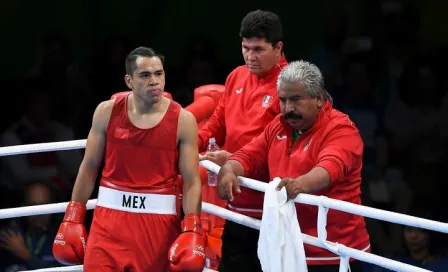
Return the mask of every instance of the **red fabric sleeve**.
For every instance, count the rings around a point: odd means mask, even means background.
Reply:
[[[220,100],[217,106],[212,115],[209,119],[199,131],[198,134],[198,148],[200,153],[207,151],[208,142],[209,138],[214,137],[218,146],[222,147],[225,142],[226,131],[225,122],[225,103],[226,99],[225,97],[227,93],[227,87],[223,96]]]
[[[326,169],[330,176],[331,182],[335,182],[343,180],[346,175],[355,167],[361,168],[362,164],[363,148],[363,143],[358,130],[353,124],[345,124],[336,127],[329,133],[318,156],[318,163],[316,166]]]
[[[256,177],[266,173],[266,169],[268,168],[268,159],[269,133],[269,129],[270,125],[268,125],[263,132],[228,158],[228,160],[235,160],[239,162],[243,165],[245,172],[245,177]]]

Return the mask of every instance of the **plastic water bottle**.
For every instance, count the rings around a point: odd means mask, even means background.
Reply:
[[[208,171],[208,182],[209,186],[217,186],[218,180],[218,175],[210,171]],[[216,139],[214,138],[210,138],[209,140],[209,144],[207,150],[207,152],[213,152],[218,151],[220,150],[218,145],[216,143]]]

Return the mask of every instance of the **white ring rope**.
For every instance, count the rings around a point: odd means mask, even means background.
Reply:
[[[396,271],[411,272],[428,272],[430,271],[402,263],[369,253],[347,247],[343,245],[326,241],[330,247],[331,246],[336,247],[339,255],[349,256],[355,259],[374,264]],[[202,202],[202,209],[203,211],[255,229],[260,229],[261,221],[257,219],[233,212],[218,206],[206,202]],[[14,217],[28,216],[32,215],[49,214],[48,210],[53,211],[50,213],[63,213],[69,202],[63,202],[65,203],[51,204],[14,208],[14,209],[19,211],[19,215]],[[324,248],[320,240],[315,237],[306,234],[302,234],[303,242],[317,247]],[[46,269],[34,270],[32,271],[81,271],[77,265],[69,267],[53,268],[57,270]],[[93,209],[96,203],[96,199],[89,201],[88,210]],[[28,212],[32,208],[40,208],[38,209],[34,209],[35,212]],[[0,214],[4,211],[0,210]],[[214,270],[206,270],[210,272]]]
[[[448,233],[448,224],[392,212],[372,208],[354,204],[321,196],[316,196],[305,194],[301,194],[293,201],[301,203],[317,206],[321,209],[326,209],[330,208],[362,216],[399,224],[407,225],[439,232]],[[303,241],[308,244],[323,248],[329,249],[344,259],[349,257],[397,271],[404,271],[408,272],[419,271],[429,271],[362,251],[347,247],[346,246],[303,234]],[[4,156],[33,153],[79,149],[85,148],[86,140],[77,140],[75,141],[70,141],[36,144],[5,147],[0,147],[0,157]],[[68,202],[60,203],[16,208],[4,209],[0,209],[0,219],[28,216],[33,215],[59,213],[64,212]],[[203,202],[203,211],[210,213],[235,222],[256,229],[260,228],[260,220],[232,212],[226,209],[207,203]],[[266,190],[267,184],[256,180],[242,177],[238,177],[239,182],[243,186],[262,192]],[[50,269],[33,270],[35,271],[82,271],[82,266],[72,266]],[[218,174],[220,167],[209,161],[201,161],[200,164],[205,168]],[[96,202],[96,198],[87,202],[87,209],[94,209]],[[325,228],[319,228],[319,237],[326,237]],[[214,271],[207,269],[206,271]]]
[[[85,139],[83,140],[64,141],[56,142],[44,143],[21,145],[0,147],[0,157],[4,156],[19,155],[33,153],[47,152],[54,151],[63,151],[70,150],[81,149],[85,148],[87,140]]]
[[[334,209],[345,212],[358,215],[383,221],[426,229],[444,233],[448,233],[448,224],[431,220],[424,219],[416,217],[369,207],[329,198],[322,196],[317,196],[306,194],[300,194],[293,200],[296,202],[321,207]],[[267,187],[267,183],[252,179],[243,177],[237,177],[241,185],[263,193]],[[205,168],[215,173],[219,172],[220,167],[211,161],[200,161],[200,164]]]
[[[51,268],[47,268],[34,270],[18,271],[21,272],[70,272],[80,272],[84,271],[83,269],[83,265],[78,265],[74,266],[61,267]]]

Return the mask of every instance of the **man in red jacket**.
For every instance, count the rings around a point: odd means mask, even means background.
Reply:
[[[240,35],[242,39],[242,54],[246,64],[235,69],[227,77],[224,94],[212,116],[200,131],[198,143],[200,152],[206,151],[209,139],[213,136],[224,151],[209,153],[204,158],[222,165],[230,154],[238,150],[262,132],[265,126],[271,122],[280,111],[276,87],[276,80],[281,70],[287,63],[283,53],[283,33],[281,21],[277,15],[268,11],[257,10],[247,14],[241,22]],[[245,268],[257,267],[261,270],[257,254],[257,243],[259,232],[249,228],[226,220],[223,236],[222,259],[220,264],[219,271],[223,272],[253,271]],[[228,208],[233,211],[258,218],[262,217],[263,194],[255,191],[242,188],[240,193],[232,203],[228,203]],[[267,172],[256,177],[262,180],[268,180]]]
[[[348,116],[332,108],[332,98],[325,89],[322,74],[315,65],[303,61],[291,62],[280,74],[277,83],[281,112],[265,129],[262,133],[230,157],[220,170],[218,192],[221,198],[231,200],[236,198],[240,189],[237,180],[237,176],[255,177],[269,168],[270,180],[277,176],[282,178],[279,188],[285,187],[289,198],[293,199],[300,193],[306,193],[325,196],[361,205],[361,176],[363,143],[358,130]],[[328,240],[364,251],[370,251],[369,237],[363,217],[330,209],[328,213],[327,226]],[[308,271],[339,271],[339,257],[326,250],[305,244],[306,257],[309,266]],[[302,232],[317,237],[317,221],[318,207],[309,205],[297,204],[298,219]],[[356,261],[351,263],[351,271],[361,271],[361,264]]]

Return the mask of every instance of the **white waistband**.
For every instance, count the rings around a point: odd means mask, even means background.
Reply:
[[[125,211],[135,213],[148,213],[157,214],[176,215],[176,195],[147,194],[121,191],[101,186],[100,185],[97,203],[96,205],[99,206],[116,210]]]

